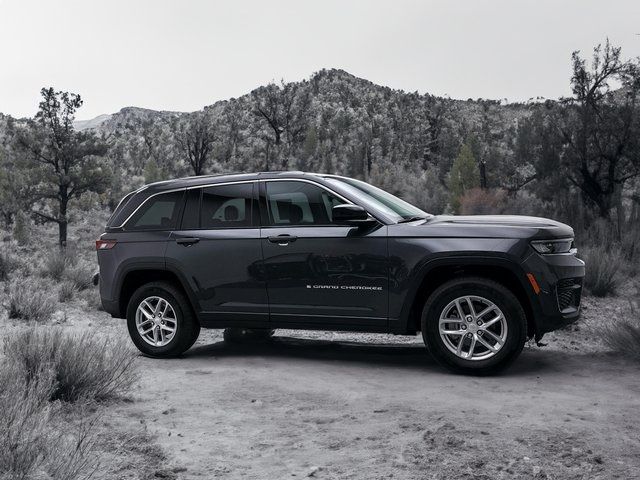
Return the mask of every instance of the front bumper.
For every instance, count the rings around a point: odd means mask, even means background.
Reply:
[[[578,320],[580,313],[580,304],[585,267],[584,262],[571,254],[543,255],[534,252],[528,256],[523,265],[526,272],[533,275],[539,287],[539,292],[532,295],[532,301],[536,326],[536,336],[540,337],[545,333],[561,328]]]

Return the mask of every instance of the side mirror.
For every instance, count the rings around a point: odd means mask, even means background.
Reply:
[[[342,204],[332,207],[332,218],[335,223],[346,225],[361,226],[371,224],[374,220],[369,215],[364,208],[358,205],[348,204]]]

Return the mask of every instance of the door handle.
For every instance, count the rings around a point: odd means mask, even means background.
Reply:
[[[199,242],[200,240],[199,238],[195,237],[182,237],[184,238],[180,238],[176,239],[176,243],[185,246],[189,246]]]
[[[282,246],[288,245],[288,244],[296,241],[297,240],[297,236],[286,234],[280,234],[282,235],[273,236],[269,236],[268,239],[271,243],[276,243]]]

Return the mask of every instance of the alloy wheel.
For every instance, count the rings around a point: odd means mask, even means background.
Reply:
[[[488,299],[478,296],[461,296],[452,301],[442,310],[439,320],[439,331],[441,339],[448,350],[460,358],[473,361],[484,360],[492,357],[498,353],[506,342],[508,331],[506,318],[500,308]]]
[[[174,338],[177,328],[177,317],[174,309],[166,299],[158,296],[150,296],[141,301],[137,308],[135,316],[135,321],[137,330],[142,339],[149,344],[156,347],[161,347],[167,345]]]

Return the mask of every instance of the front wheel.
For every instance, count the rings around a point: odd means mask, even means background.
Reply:
[[[520,303],[513,293],[499,283],[483,278],[466,277],[450,281],[438,288],[431,294],[424,307],[422,314],[422,334],[429,351],[440,364],[458,373],[481,375],[493,374],[507,367],[522,351],[526,338],[526,316]]]
[[[173,285],[165,282],[154,282],[142,286],[135,291],[128,304],[127,311],[127,325],[132,341],[140,351],[146,355],[154,357],[168,357],[180,355],[191,347],[197,339],[200,331],[199,323],[193,314],[187,299],[182,292]]]

